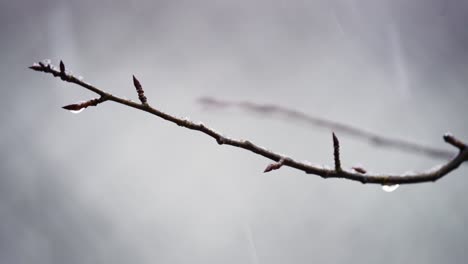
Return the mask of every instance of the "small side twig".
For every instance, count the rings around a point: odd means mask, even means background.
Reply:
[[[461,151],[462,151],[467,148],[467,145],[459,140],[449,133],[446,133],[443,137],[446,143],[447,143],[457,148]]]
[[[106,92],[69,74],[57,69],[49,64],[40,63],[29,67],[33,70],[48,73],[67,82],[76,84],[101,96],[99,102],[111,101],[120,104],[149,113],[188,129],[198,131],[207,135],[216,140],[219,144],[228,145],[247,150],[261,156],[276,162],[268,166],[264,171],[277,169],[286,166],[325,178],[341,178],[364,183],[368,183],[384,185],[410,184],[436,181],[458,168],[463,163],[468,161],[468,150],[465,143],[453,136],[444,136],[445,141],[451,145],[459,149],[459,153],[439,167],[428,171],[410,174],[411,175],[387,174],[372,174],[357,170],[349,171],[341,168],[341,163],[339,159],[339,145],[338,138],[334,137],[335,168],[331,169],[318,166],[311,165],[306,162],[300,162],[288,157],[274,152],[259,146],[247,140],[239,140],[226,137],[212,129],[200,123],[195,123],[163,112],[143,102],[139,103],[129,100],[121,98]]]

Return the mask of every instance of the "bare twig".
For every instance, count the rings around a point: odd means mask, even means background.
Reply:
[[[441,149],[426,146],[405,140],[385,137],[351,125],[345,124],[314,116],[295,110],[272,104],[261,104],[245,101],[233,101],[221,100],[209,97],[203,97],[198,100],[203,105],[212,107],[223,108],[236,107],[248,111],[257,113],[268,116],[284,116],[291,120],[293,119],[304,122],[311,125],[328,128],[332,131],[339,132],[366,140],[370,143],[380,147],[391,147],[402,151],[425,155],[430,157],[444,160],[453,157],[452,153]]]
[[[467,145],[456,138],[452,135],[448,133],[446,133],[443,137],[445,141],[446,142],[457,148],[461,151],[462,151],[467,148]]]
[[[307,164],[268,150],[257,145],[247,140],[238,140],[223,136],[214,130],[200,123],[196,123],[170,115],[152,107],[146,103],[139,103],[112,95],[67,73],[63,70],[59,70],[48,64],[40,63],[29,67],[34,70],[51,74],[55,77],[59,77],[64,81],[76,84],[97,94],[100,95],[100,103],[107,101],[111,101],[149,113],[188,129],[199,131],[215,139],[220,145],[224,144],[229,145],[247,150],[276,162],[272,165],[270,170],[278,169],[283,166],[291,167],[305,172],[305,173],[317,175],[326,178],[341,178],[364,183],[369,183],[385,185],[408,184],[435,181],[441,178],[459,167],[463,162],[468,161],[468,148],[459,146],[467,146],[464,143],[452,136],[445,140],[452,145],[456,146],[459,150],[458,154],[440,167],[424,172],[409,175],[377,174],[365,174],[361,172],[355,172],[342,169],[338,169],[336,155],[335,158],[335,169],[324,168]],[[336,139],[335,146],[335,154],[338,143]]]

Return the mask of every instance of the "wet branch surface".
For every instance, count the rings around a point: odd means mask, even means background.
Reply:
[[[220,145],[228,145],[244,149],[274,161],[266,167],[265,172],[279,169],[284,166],[291,167],[309,174],[317,175],[323,178],[341,178],[364,183],[369,183],[385,185],[408,184],[436,181],[456,169],[463,163],[468,160],[468,149],[465,143],[449,134],[444,135],[444,140],[458,150],[458,153],[451,158],[444,164],[434,169],[425,172],[401,175],[395,174],[377,174],[367,173],[365,169],[360,167],[356,167],[351,170],[346,170],[341,167],[340,147],[338,137],[333,133],[333,155],[335,164],[334,169],[311,165],[307,163],[297,161],[292,158],[279,154],[259,146],[247,140],[239,140],[226,137],[201,123],[195,123],[188,120],[171,115],[164,112],[151,106],[144,94],[143,88],[137,78],[133,76],[133,83],[139,98],[140,102],[136,102],[116,96],[98,88],[77,78],[66,71],[64,63],[60,61],[60,66],[58,69],[51,64],[40,62],[28,68],[37,71],[47,73],[59,78],[63,81],[76,84],[99,95],[100,97],[84,102],[69,105],[62,107],[68,110],[79,111],[90,106],[96,106],[102,103],[109,101],[117,103],[149,113],[185,128],[201,132],[213,138]]]

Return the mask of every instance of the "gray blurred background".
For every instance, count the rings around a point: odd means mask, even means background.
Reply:
[[[318,116],[358,126],[376,132],[450,150],[440,137],[448,131],[468,141],[467,103],[468,61],[468,1],[421,0],[211,1],[90,1],[1,1],[0,5],[1,96],[0,179],[0,263],[30,263],[464,263],[468,256],[467,204],[468,169],[466,165],[438,182],[401,187],[393,193],[384,193],[378,185],[364,185],[344,180],[326,180],[287,168],[267,174],[261,173],[269,161],[245,151],[217,144],[207,136],[181,128],[144,113],[110,102],[74,115],[59,107],[96,96],[81,88],[27,69],[33,62],[49,58],[56,66],[62,58],[69,69],[89,82],[118,95],[137,100],[130,76],[134,73],[143,84],[150,103],[164,111],[204,123],[234,138],[244,138],[298,159],[332,166],[331,131],[235,110],[206,110],[196,100],[202,96],[278,104]],[[340,134],[343,166],[362,165],[371,171],[400,173],[428,169],[444,161],[372,146]]]

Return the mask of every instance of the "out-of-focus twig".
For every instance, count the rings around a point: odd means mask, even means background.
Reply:
[[[117,103],[149,113],[185,128],[201,132],[215,139],[218,144],[223,145],[228,145],[247,150],[261,156],[274,161],[275,163],[268,165],[264,172],[276,170],[286,166],[303,171],[308,174],[312,174],[320,176],[324,178],[341,178],[364,183],[369,183],[385,185],[408,184],[435,181],[441,178],[456,169],[463,163],[468,160],[468,149],[462,141],[449,134],[444,135],[444,140],[449,144],[455,147],[459,150],[458,154],[441,166],[425,172],[401,175],[393,174],[374,174],[368,173],[362,168],[352,170],[346,170],[342,168],[339,154],[339,142],[337,137],[333,134],[334,154],[335,167],[334,169],[311,165],[307,163],[297,161],[291,158],[274,152],[259,146],[247,140],[238,140],[227,137],[203,124],[194,122],[165,113],[158,109],[154,108],[147,102],[143,88],[139,81],[134,76],[134,83],[140,102],[136,102],[113,95],[79,79],[70,74],[65,71],[65,65],[61,61],[60,70],[49,64],[39,63],[29,67],[33,70],[50,74],[66,82],[73,83],[78,85],[99,95],[101,98],[91,100],[86,103],[74,104],[76,105],[70,108],[74,111],[86,108],[88,106],[96,106],[102,103],[109,101]]]
[[[198,101],[205,106],[216,108],[227,108],[234,107],[267,116],[278,117],[282,116],[288,118],[288,120],[297,120],[315,126],[328,128],[333,131],[363,139],[376,146],[392,148],[402,151],[413,153],[439,159],[448,159],[452,157],[453,153],[445,150],[423,145],[405,140],[401,139],[391,138],[371,132],[365,130],[354,126],[314,116],[295,110],[277,105],[273,104],[260,104],[247,101],[230,101],[217,99],[210,97],[202,97]]]

